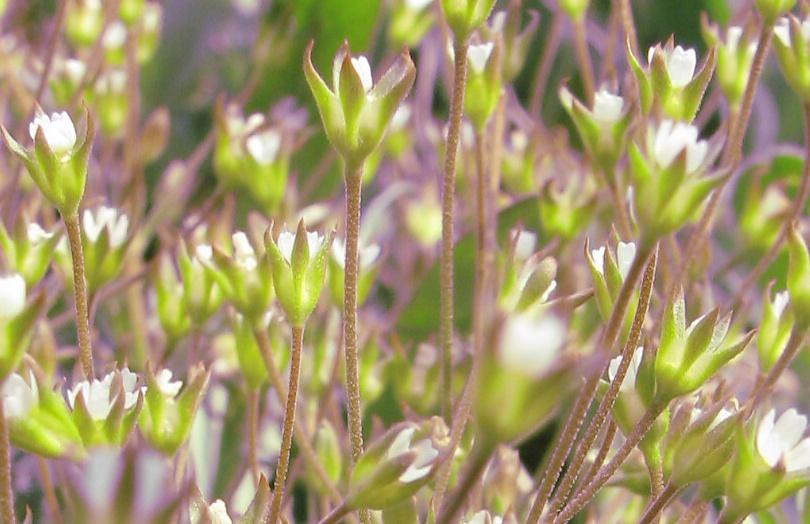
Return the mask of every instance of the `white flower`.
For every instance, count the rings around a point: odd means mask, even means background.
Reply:
[[[25,306],[26,296],[26,287],[25,282],[22,276],[16,273],[12,273],[4,276],[0,276],[0,321],[8,320],[15,317],[22,312]]]
[[[210,262],[213,256],[213,250],[211,245],[207,244],[199,244],[195,249],[195,258],[200,262],[205,263]]]
[[[410,106],[406,104],[403,104],[398,107],[393,116],[391,120],[391,129],[394,130],[402,129],[407,123],[410,118],[411,114],[411,110]]]
[[[738,405],[735,398],[731,403],[731,409],[723,407],[718,411],[708,427],[708,430],[711,430],[727,419],[734,415],[738,410]],[[700,407],[694,406],[690,415],[689,423],[692,424],[702,415],[703,411]]]
[[[743,29],[739,26],[731,26],[727,29],[726,36],[726,47],[732,50],[736,49],[738,45],[743,33]]]
[[[238,231],[232,235],[232,241],[234,249],[234,255],[237,265],[248,271],[252,271],[257,267],[258,263],[255,252],[246,234],[242,231]]]
[[[489,512],[485,510],[481,510],[473,515],[465,524],[503,524],[503,519],[499,516],[491,516]]]
[[[285,230],[280,233],[277,241],[277,245],[282,255],[288,264],[291,263],[291,259],[296,237],[296,235]],[[306,233],[309,252],[311,255],[319,251],[325,239],[323,236],[314,231],[309,231]]]
[[[470,66],[475,73],[480,74],[484,71],[494,46],[493,42],[486,42],[488,43],[474,45],[470,45],[468,51],[468,59]]]
[[[793,472],[810,467],[810,438],[802,438],[807,425],[807,417],[799,415],[795,409],[788,409],[775,422],[775,412],[772,408],[760,422],[756,437],[756,446],[760,455],[769,466],[774,467],[781,461],[784,465],[787,472]]]
[[[358,75],[365,93],[367,93],[373,88],[373,80],[370,65],[366,57],[362,55],[351,58],[351,63],[355,71]]]
[[[256,162],[262,165],[268,165],[274,162],[279,152],[281,144],[281,135],[276,129],[269,129],[252,135],[248,137],[245,144],[248,152]]]
[[[239,140],[256,130],[265,123],[265,116],[259,113],[253,113],[246,120],[243,116],[239,107],[234,104],[229,104],[226,109],[225,114],[225,126],[228,134],[235,140]]]
[[[49,116],[40,110],[38,110],[33,120],[29,125],[29,132],[32,139],[35,139],[36,135],[38,129],[42,129],[45,140],[53,153],[59,158],[64,161],[69,155],[75,145],[77,137],[74,125],[70,117],[67,112],[55,112]]]
[[[72,84],[77,85],[82,81],[86,72],[86,66],[83,61],[76,59],[68,59],[62,63],[62,69],[66,77]]]
[[[415,433],[415,428],[409,427],[399,432],[390,446],[386,454],[388,459],[392,460],[412,450],[414,451],[416,456],[413,461],[403,473],[399,476],[399,481],[403,483],[408,483],[413,482],[422,478],[429,474],[435,460],[438,456],[438,450],[433,448],[431,440],[427,438],[419,441],[411,446],[411,441]]]
[[[126,73],[123,69],[116,69],[107,71],[98,78],[95,85],[95,90],[96,94],[103,96],[111,94],[119,94],[124,92],[126,88],[126,84],[127,80]]]
[[[774,297],[772,304],[773,309],[774,313],[777,318],[781,317],[786,308],[789,303],[790,298],[788,290],[785,290],[777,293]]]
[[[596,249],[591,250],[591,257],[593,261],[595,268],[600,275],[604,275],[604,263],[606,250],[605,245],[601,247]]]
[[[774,34],[783,45],[789,47],[791,46],[790,25],[789,19],[786,17],[782,17],[773,28]],[[800,23],[800,31],[802,38],[805,43],[810,42],[810,17]]]
[[[624,106],[624,101],[622,97],[611,93],[605,89],[600,89],[594,96],[593,117],[598,121],[607,124],[611,124],[617,122],[621,117]]]
[[[2,385],[1,393],[4,413],[7,419],[21,419],[26,417],[31,410],[38,402],[38,391],[36,382],[32,374],[29,372],[30,386],[20,375],[13,373],[7,377],[5,381]]]
[[[544,315],[539,318],[523,314],[509,318],[504,328],[504,332],[498,359],[500,364],[508,371],[527,376],[538,378],[546,372],[556,360],[563,346],[566,336],[565,327],[559,319],[552,315]]]
[[[156,382],[159,390],[161,394],[172,398],[176,397],[182,387],[183,383],[182,381],[171,381],[173,375],[171,371],[164,368],[155,376]]]
[[[632,391],[635,387],[636,379],[643,355],[643,347],[639,346],[635,350],[631,358],[630,364],[623,380],[620,386],[620,391]],[[617,373],[622,360],[622,354],[610,360],[608,371],[608,377],[610,381],[613,381]]]
[[[537,235],[532,232],[524,230],[519,230],[517,233],[517,238],[515,242],[515,256],[519,259],[525,260],[531,256],[535,252],[537,241]]]
[[[694,126],[680,122],[676,123],[670,120],[664,120],[649,136],[649,141],[654,159],[660,167],[665,168],[669,167],[675,159],[682,151],[686,150],[686,170],[689,175],[697,170],[704,161],[708,151],[708,143],[703,140],[698,140],[698,129]]]
[[[38,223],[33,222],[28,224],[26,230],[28,243],[34,246],[36,246],[50,239],[54,236],[54,232],[49,232],[43,229]]]
[[[636,254],[636,245],[632,242],[627,243],[619,241],[617,248],[617,259],[619,271],[623,280],[626,279],[628,273]]]
[[[105,49],[112,50],[121,48],[126,40],[127,34],[126,26],[120,20],[116,20],[107,27],[102,39],[102,44]]]
[[[377,260],[381,251],[379,244],[371,244],[369,245],[358,248],[359,268],[367,268]],[[343,239],[339,238],[335,238],[332,244],[331,249],[333,258],[338,265],[343,269],[345,262],[345,244]]]
[[[232,521],[228,514],[226,504],[220,499],[215,500],[208,508],[209,517],[211,521],[211,524],[232,524]]]
[[[663,49],[665,61],[667,71],[671,85],[675,88],[681,88],[685,86],[692,80],[696,66],[697,60],[696,51],[693,49],[684,49],[679,45],[671,50]],[[648,54],[648,63],[652,63],[655,47],[649,49]]]
[[[106,228],[108,235],[110,247],[116,248],[122,245],[126,239],[129,223],[128,217],[117,209],[105,206],[101,206],[94,212],[85,209],[83,216],[83,225],[85,234],[90,242],[94,243],[97,242],[102,230]]]
[[[433,0],[405,0],[405,3],[410,10],[418,11],[429,5]]]
[[[77,383],[67,393],[68,401],[72,410],[75,405],[76,397],[81,393],[88,411],[92,419],[98,421],[105,420],[109,414],[118,396],[111,397],[111,389],[114,373],[109,373],[102,380],[84,381]],[[121,370],[124,395],[124,409],[130,409],[136,404],[138,397],[138,390],[136,389],[137,375],[125,368]]]

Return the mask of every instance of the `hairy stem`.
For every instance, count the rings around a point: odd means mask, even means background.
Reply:
[[[616,0],[619,6],[622,23],[627,40],[634,55],[639,57],[639,47],[630,0]]]
[[[84,260],[78,213],[64,218],[72,259],[74,300],[80,360],[84,374],[87,380],[94,380],[93,356],[91,348],[87,293]]]
[[[673,499],[681,489],[671,484],[669,484],[661,490],[656,497],[652,499],[638,524],[651,524],[656,517],[663,511],[672,499]]]
[[[344,517],[352,511],[346,504],[342,504],[332,510],[328,515],[319,521],[319,524],[337,524]]]
[[[272,501],[271,501],[269,522],[274,523],[278,521],[287,473],[292,444],[300,368],[300,364],[304,330],[303,326],[292,326],[292,343],[288,392],[286,403],[281,445],[276,472]]]
[[[599,490],[615,473],[631,452],[639,443],[652,426],[657,418],[664,408],[659,406],[648,410],[635,427],[616,454],[606,465],[602,467],[593,480],[580,491],[555,519],[555,524],[561,524],[570,520],[583,508]]]
[[[611,419],[608,423],[601,445],[593,462],[589,468],[588,472],[582,478],[581,485],[585,485],[591,482],[594,476],[603,465],[611,446],[618,428],[615,422]]]
[[[440,330],[441,380],[440,397],[442,401],[442,413],[448,423],[451,414],[453,329],[454,307],[454,288],[453,233],[456,157],[459,141],[466,77],[467,52],[469,43],[467,39],[454,42],[454,70],[453,85],[445,153],[444,171],[442,183],[442,234],[440,276]]]
[[[437,519],[437,524],[447,524],[458,522],[456,518],[463,504],[472,490],[473,487],[481,476],[493,450],[493,446],[482,443],[476,444],[471,452],[471,456],[466,461],[467,466],[455,489],[450,495],[441,510]],[[446,460],[451,461],[453,456],[448,456]]]
[[[639,342],[644,321],[648,309],[654,281],[657,256],[654,254],[647,266],[643,277],[641,291],[629,335],[621,354],[621,361],[616,373],[589,424],[585,434],[579,444],[566,473],[561,482],[551,506],[556,514],[562,509],[581,470],[589,450],[595,441],[602,427],[607,419],[619,394],[620,389],[632,360],[632,356]]]
[[[4,403],[0,400],[0,515],[3,523],[15,524],[16,520],[14,510],[14,501],[12,488],[11,467],[9,436],[9,431],[4,411]]]
[[[600,378],[607,366],[607,362],[590,375],[581,389],[567,418],[553,449],[532,506],[527,523],[534,523],[538,522],[559,475],[564,462],[573,445],[588,409],[594,397]],[[597,351],[601,351],[608,355],[619,336],[622,323],[639,279],[647,261],[653,252],[654,245],[641,244],[621,288],[608,321],[597,346]]]
[[[585,24],[585,13],[578,19],[572,20],[574,35],[574,42],[576,58],[580,72],[584,93],[589,106],[592,106],[594,97],[595,89],[594,75],[588,48]]]
[[[259,415],[259,393],[258,389],[250,388],[247,394],[247,418],[248,448],[248,463],[250,468],[254,483],[257,484],[259,480],[259,472],[256,447],[257,439]]]

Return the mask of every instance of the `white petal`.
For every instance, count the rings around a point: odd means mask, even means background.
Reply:
[[[368,60],[365,56],[360,55],[360,56],[351,58],[351,63],[360,78],[364,90],[367,94],[373,87],[373,82],[371,70]]]
[[[679,88],[686,86],[692,80],[697,62],[695,49],[684,50],[681,46],[677,46],[667,57],[667,69],[672,87]]]
[[[604,246],[600,247],[591,251],[591,257],[595,267],[599,274],[604,275],[604,266],[605,252],[605,248]]]
[[[310,257],[314,256],[321,248],[325,239],[326,238],[315,231],[308,231],[306,239],[307,239],[309,254],[310,252]]]
[[[468,58],[470,66],[475,73],[480,74],[484,71],[494,46],[493,42],[487,42],[487,43],[475,45],[470,45],[468,51]]]
[[[232,235],[232,241],[234,249],[234,257],[238,265],[246,270],[251,271],[257,267],[258,263],[255,252],[246,234],[242,231],[238,231]]]
[[[796,446],[802,438],[807,425],[807,419],[804,415],[799,415],[797,411],[791,408],[784,412],[776,421],[771,437],[776,440],[781,451],[781,455],[785,454]]]
[[[415,432],[415,428],[409,426],[399,432],[392,442],[386,454],[388,459],[393,459],[405,453],[409,450],[411,440]]]
[[[726,36],[726,46],[730,51],[735,51],[738,46],[743,33],[743,29],[739,26],[732,26],[727,29]]]
[[[504,328],[504,332],[498,357],[499,363],[506,369],[512,372],[531,377],[538,378],[543,375],[556,360],[565,340],[565,326],[554,315],[544,315],[538,319],[525,315],[520,315],[509,318]]]
[[[294,244],[295,242],[295,235],[285,230],[280,233],[276,243],[277,246],[282,255],[287,262],[290,263]]]
[[[155,378],[160,392],[164,395],[172,398],[176,397],[182,387],[183,383],[182,381],[172,381],[172,373],[170,370],[163,368]]]
[[[778,20],[777,24],[773,27],[773,32],[777,39],[786,47],[790,47],[791,43],[790,32],[790,26],[789,21],[787,17],[783,17]]]
[[[26,296],[26,287],[25,282],[21,275],[14,273],[12,274],[0,277],[0,321],[10,319],[16,316],[22,312],[25,306]]]
[[[195,258],[202,262],[208,262],[212,259],[213,255],[213,250],[211,245],[207,244],[201,244],[196,247],[195,252]]]
[[[517,232],[517,238],[515,242],[515,255],[518,259],[523,260],[531,256],[535,251],[537,240],[537,235],[531,231],[521,230]]]
[[[36,246],[52,238],[55,233],[44,230],[38,223],[32,222],[27,225],[26,232],[28,241],[32,246]]]
[[[18,374],[14,373],[8,376],[3,384],[1,393],[4,412],[7,419],[16,419],[25,418],[38,401],[36,387],[32,377],[32,387]]]
[[[619,241],[617,248],[617,257],[618,267],[623,280],[626,278],[636,254],[636,245],[632,242],[627,243]]]
[[[648,50],[647,59],[648,57],[648,64],[652,64],[653,59],[656,48],[657,47],[650,47]]]
[[[775,411],[771,408],[760,422],[757,431],[756,444],[760,455],[769,466],[774,467],[778,462],[781,455],[781,451],[776,442],[772,437],[772,432],[774,427]]]
[[[361,248],[359,255],[359,261],[360,269],[368,268],[372,264],[376,261],[380,254],[381,250],[380,246],[377,244],[371,244]]]
[[[786,454],[784,458],[786,469],[788,472],[792,472],[810,468],[810,438],[805,438],[791,450]]]
[[[281,144],[281,136],[277,130],[272,129],[267,130],[250,136],[247,140],[245,145],[249,153],[258,164],[265,165],[269,165],[273,163],[277,157]]]
[[[117,49],[124,45],[127,35],[126,27],[121,21],[116,20],[108,26],[102,39],[102,44],[105,49]]]
[[[785,291],[779,292],[775,295],[772,305],[774,313],[777,318],[781,317],[786,308],[789,303],[790,298],[789,293],[786,289]]]
[[[613,124],[621,118],[624,105],[624,101],[622,97],[615,95],[604,89],[602,89],[595,94],[594,100],[593,115],[596,120],[608,124]]]
[[[232,524],[232,521],[228,514],[224,501],[218,499],[209,506],[209,516],[211,520],[211,524]]]
[[[433,0],[405,0],[406,5],[412,10],[417,11],[429,5]]]

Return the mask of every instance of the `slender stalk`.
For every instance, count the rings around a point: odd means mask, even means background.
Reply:
[[[671,484],[667,484],[656,497],[652,499],[638,524],[651,524],[656,517],[664,510],[669,503],[677,494],[681,489]]]
[[[63,522],[59,508],[50,474],[46,460],[41,457],[37,457],[38,469],[39,469],[43,490],[51,521],[55,524],[61,524]]]
[[[639,47],[638,40],[634,23],[632,9],[630,0],[616,0],[619,5],[621,15],[622,23],[627,40],[634,55],[639,57]]]
[[[440,274],[440,325],[441,381],[440,396],[442,403],[442,413],[448,423],[451,414],[453,329],[454,307],[454,290],[453,231],[456,158],[459,141],[466,77],[467,53],[469,42],[466,40],[454,42],[454,69],[453,86],[448,126],[448,132],[445,153],[444,171],[442,183],[442,236]]]
[[[259,480],[259,472],[256,447],[258,429],[259,411],[259,391],[254,388],[250,388],[247,394],[247,418],[248,448],[248,463],[250,468],[254,483],[257,484]]]
[[[611,410],[619,394],[620,389],[632,360],[632,355],[638,346],[645,317],[648,309],[654,281],[657,257],[655,253],[646,268],[643,278],[641,292],[632,323],[630,332],[621,354],[621,361],[616,373],[587,428],[586,432],[579,444],[566,473],[561,481],[551,505],[553,514],[559,512],[565,504],[568,496],[581,470],[588,452],[595,441]]]
[[[737,167],[741,158],[743,143],[749,120],[755,92],[763,69],[772,32],[772,26],[764,24],[760,32],[748,82],[745,89],[738,114],[730,130],[726,149],[721,163],[729,172],[733,172]],[[723,191],[728,179],[715,189],[712,193],[697,226],[690,237],[681,263],[667,295],[668,300],[672,298],[688,272],[689,267],[695,258],[707,236]],[[630,0],[619,0],[625,3]]]
[[[550,456],[549,461],[537,491],[527,522],[532,523],[538,522],[559,475],[564,462],[573,445],[588,409],[594,397],[600,378],[607,366],[607,362],[590,375],[581,389],[567,418]],[[639,248],[618,295],[613,310],[597,346],[597,351],[609,354],[619,335],[622,324],[633,293],[647,261],[652,254],[654,246],[642,243]]]
[[[304,326],[292,326],[292,344],[288,393],[286,403],[281,445],[277,467],[272,501],[271,501],[269,522],[274,523],[278,521],[283,493],[286,480],[293,435],[300,368],[300,364],[304,330]]]
[[[307,465],[313,470],[322,484],[326,487],[330,497],[336,504],[342,501],[341,493],[336,488],[321,464],[314,449],[311,444],[312,440],[303,423],[297,417],[294,422],[297,444],[303,457],[307,461]],[[272,352],[268,335],[264,328],[258,327],[254,329],[254,336],[257,341],[262,359],[267,369],[271,385],[275,390],[280,403],[286,404],[287,392],[280,373],[272,357]]]
[[[611,173],[605,173],[605,178],[609,187],[615,210],[615,214],[619,232],[623,240],[627,241],[632,238],[632,229],[625,199],[620,187],[620,183],[615,172]]]
[[[603,465],[611,446],[618,428],[616,424],[613,420],[610,420],[606,429],[605,434],[600,447],[595,458],[588,471],[582,478],[581,485],[585,485],[591,482],[594,476]]]
[[[684,515],[677,520],[676,524],[690,524],[700,522],[708,508],[708,503],[702,500],[697,496],[690,504]]]
[[[16,520],[14,512],[14,501],[12,488],[11,467],[9,436],[9,432],[5,416],[3,402],[0,400],[0,516],[3,523],[15,524]]]
[[[597,492],[615,473],[631,452],[639,443],[652,426],[658,416],[666,406],[658,406],[648,410],[635,427],[616,454],[606,465],[601,468],[591,483],[585,486],[566,506],[553,522],[560,524],[568,521],[576,515],[591,499]]]
[[[441,510],[436,521],[437,524],[448,524],[457,522],[456,518],[462,506],[465,501],[483,472],[485,467],[488,462],[493,449],[492,445],[479,443],[475,445],[467,462],[466,470],[460,479],[455,489],[451,494]],[[453,460],[451,456],[445,460]]]
[[[753,410],[755,406],[761,402],[766,394],[776,383],[782,374],[790,364],[801,348],[808,333],[808,328],[794,328],[786,346],[779,358],[763,380],[758,380],[754,390],[749,398],[749,404],[746,408],[749,415]]]
[[[582,17],[578,19],[572,20],[574,37],[574,42],[576,58],[580,72],[585,97],[588,102],[589,106],[592,106],[594,97],[595,89],[594,75],[588,48],[585,24],[585,14],[583,13]]]
[[[341,519],[352,511],[344,502],[331,511],[328,515],[319,521],[319,524],[334,524],[339,523]]]
[[[540,115],[550,73],[552,67],[560,44],[560,35],[564,16],[559,12],[554,13],[549,31],[543,46],[543,51],[532,84],[532,96],[529,108],[530,115],[535,118],[537,122],[541,122]]]
[[[93,358],[91,348],[87,293],[83,252],[78,213],[64,218],[72,258],[74,299],[80,359],[84,374],[87,380],[94,380]]]

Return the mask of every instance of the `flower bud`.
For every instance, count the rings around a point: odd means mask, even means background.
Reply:
[[[495,0],[441,0],[441,7],[446,21],[453,33],[456,41],[463,41],[484,23],[495,3]]]
[[[85,187],[87,168],[94,130],[93,120],[86,110],[86,127],[82,143],[77,145],[77,137],[73,122],[67,112],[55,113],[49,116],[38,109],[35,117],[29,126],[29,132],[35,144],[32,150],[25,149],[2,127],[3,136],[9,150],[20,159],[46,199],[59,210],[63,216],[72,216],[76,215]]]
[[[448,428],[440,418],[434,417],[418,425],[408,422],[395,425],[368,448],[358,460],[351,475],[349,492],[346,502],[349,507],[357,509],[374,509],[379,510],[392,506],[413,495],[432,478],[440,453],[449,443]]]
[[[270,257],[274,287],[280,304],[291,324],[295,327],[302,327],[317,304],[325,280],[327,252],[332,241],[332,233],[325,237],[315,232],[307,232],[302,219],[295,235],[283,230],[276,241],[271,238],[269,228],[265,236],[265,245]]]
[[[61,106],[65,106],[69,104],[76,94],[77,89],[80,87],[86,73],[86,66],[83,61],[76,59],[68,59],[55,62],[54,69],[50,83],[51,92],[56,103]]]
[[[26,306],[26,285],[22,276],[16,273],[0,276],[0,381],[16,369],[31,340],[36,322],[45,309],[45,295],[41,292]]]
[[[93,294],[104,285],[117,277],[121,270],[124,256],[128,242],[129,219],[125,214],[117,209],[101,205],[96,210],[85,209],[82,216],[82,240],[88,293]],[[70,261],[66,260],[66,266],[70,268]]]
[[[138,22],[137,61],[142,64],[149,62],[155,54],[159,44],[161,31],[163,26],[163,9],[160,3],[156,2],[145,2],[143,6],[143,11]]]
[[[434,23],[434,12],[431,8],[432,0],[399,0],[394,5],[391,14],[388,36],[393,48],[406,46],[413,47],[417,45]]]
[[[146,390],[144,396],[144,408],[140,411],[139,427],[147,442],[156,449],[167,455],[173,455],[187,439],[201,399],[207,386],[210,374],[201,363],[190,371],[187,386],[180,392],[184,384],[180,381],[172,381],[172,372],[163,368],[156,376],[153,372],[151,364],[147,363],[146,374]]]
[[[185,309],[191,320],[192,326],[197,327],[202,326],[219,308],[223,299],[223,293],[207,268],[213,262],[213,248],[207,244],[197,245],[192,256],[190,255],[184,243],[182,243],[177,258],[180,275],[182,280]]]
[[[557,236],[563,241],[569,241],[577,236],[588,225],[595,210],[596,194],[589,182],[578,177],[571,177],[562,188],[557,181],[551,180],[540,189],[540,219],[543,230],[551,237]]]
[[[362,165],[365,160],[380,144],[388,125],[399,106],[410,90],[415,78],[415,67],[407,50],[403,51],[375,85],[369,64],[365,56],[352,57],[346,41],[335,55],[331,90],[313,67],[311,60],[312,42],[307,48],[304,59],[304,69],[307,81],[315,99],[327,137],[333,146],[351,168],[349,172]]]
[[[560,0],[559,5],[562,11],[566,13],[572,20],[577,21],[582,20],[589,6],[589,0]]]
[[[126,124],[129,105],[127,90],[127,73],[121,68],[105,70],[98,78],[94,86],[91,99],[95,107],[95,111],[99,118],[100,128],[104,135],[111,138],[119,138],[123,136]]]
[[[65,32],[68,39],[72,45],[82,48],[91,46],[98,38],[103,27],[104,19],[103,6],[101,0],[77,0],[68,3],[66,7],[65,22]]]
[[[47,271],[52,258],[54,249],[61,236],[54,231],[46,231],[36,222],[26,223],[22,216],[16,218],[14,230],[10,233],[0,222],[0,255],[3,259],[6,268],[20,274],[25,281],[25,285],[30,288],[39,282]]]
[[[125,62],[125,46],[129,31],[126,25],[120,20],[115,20],[106,27],[102,39],[102,46],[106,63],[115,66],[122,66]]]
[[[774,46],[780,67],[787,83],[803,101],[810,101],[810,79],[804,72],[810,65],[810,17],[801,22],[795,17],[790,15],[779,20],[773,29],[774,39],[773,37]]]
[[[367,297],[376,276],[379,266],[380,246],[376,244],[371,244],[359,248],[358,262],[357,301],[358,306],[362,305]],[[330,294],[334,304],[341,308],[343,307],[345,249],[345,244],[342,238],[336,238],[332,244],[329,260],[329,282]]]
[[[557,261],[551,257],[540,259],[532,254],[536,240],[536,235],[527,231],[519,230],[513,234],[513,240],[498,297],[500,307],[507,311],[525,312],[533,307],[545,303],[556,288]]]
[[[265,366],[259,347],[254,335],[254,328],[250,321],[239,314],[236,314],[231,316],[231,326],[234,334],[236,345],[236,351],[240,369],[247,385],[254,390],[258,389],[267,381],[268,375],[268,371]],[[266,320],[267,324],[272,320],[268,313]],[[263,323],[262,329],[266,329],[268,325]]]
[[[118,7],[118,14],[120,18],[125,24],[130,25],[136,22],[141,17],[144,7],[144,0],[120,0]]]
[[[464,113],[469,119],[479,134],[483,131],[497,105],[501,95],[501,40],[497,38],[492,42],[470,45],[467,54],[468,66],[465,86]]]
[[[754,3],[757,10],[762,18],[762,21],[766,26],[774,24],[779,17],[785,15],[792,9],[796,2],[796,0],[755,0]]]
[[[314,438],[314,447],[318,458],[318,462],[322,465],[327,477],[334,483],[339,483],[343,469],[343,457],[341,447],[336,433],[333,427],[327,420],[322,419]],[[325,489],[317,475],[310,473],[311,482],[320,489]]]
[[[760,371],[767,374],[779,358],[787,345],[794,323],[793,309],[790,305],[790,296],[788,291],[777,292],[772,301],[771,298],[773,281],[767,287],[763,300],[763,308],[757,336],[757,345],[759,356]]]
[[[158,259],[152,270],[152,280],[155,293],[155,300],[157,316],[161,326],[167,338],[167,346],[172,346],[189,332],[191,325],[191,318],[186,310],[183,284],[178,278],[173,262],[168,254],[163,253]]]
[[[717,75],[718,83],[730,106],[735,112],[739,110],[740,104],[751,74],[751,69],[756,48],[756,42],[751,40],[739,26],[731,26],[727,28],[725,41],[721,40],[717,26],[709,24],[708,19],[705,15],[701,19],[704,38],[708,45],[717,49]]]
[[[585,248],[585,255],[589,266],[594,288],[594,294],[597,306],[603,321],[607,322],[612,312],[624,281],[635,258],[637,249],[635,243],[618,241],[614,253],[607,244],[597,249],[590,249],[589,239],[586,239]],[[638,300],[638,293],[634,292],[623,321],[623,338],[629,330]]]
[[[795,226],[790,228],[788,238],[789,264],[787,278],[787,285],[796,321],[796,328],[804,330],[810,328],[810,256],[802,236]]]

